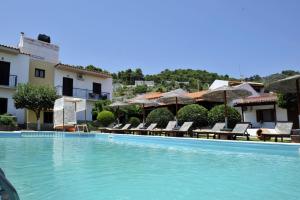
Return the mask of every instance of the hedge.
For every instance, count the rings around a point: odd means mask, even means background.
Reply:
[[[193,122],[193,127],[202,127],[207,125],[208,123],[207,117],[208,111],[206,108],[197,104],[191,104],[183,107],[178,111],[177,116],[179,124],[183,124],[185,122]]]
[[[149,124],[153,123],[157,123],[157,127],[160,128],[165,128],[167,126],[168,122],[174,120],[174,116],[171,111],[170,111],[166,108],[158,108],[156,109],[151,111],[148,115],[146,119],[146,123]]]
[[[132,127],[137,127],[140,123],[140,119],[136,117],[131,117],[128,122],[130,124],[131,124]]]
[[[225,122],[224,107],[226,106],[222,105],[220,105],[213,107],[208,113],[208,120],[210,125],[213,126],[215,123],[220,122]],[[236,123],[241,122],[241,118],[240,114],[237,110],[232,107],[227,106],[228,114],[228,128],[232,128],[234,127]]]
[[[101,125],[106,127],[107,126],[108,126],[114,122],[115,121],[115,117],[113,113],[109,111],[101,111],[103,112],[99,112],[97,118],[97,119],[100,123]]]

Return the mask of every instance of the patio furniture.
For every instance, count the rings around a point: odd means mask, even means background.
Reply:
[[[113,129],[112,128],[111,133],[125,133],[129,132],[129,127],[130,129],[131,124],[126,124],[120,129]]]
[[[145,123],[140,123],[137,127],[129,129],[129,133],[130,133],[134,134],[135,132],[135,131],[143,129],[145,129],[144,124]]]
[[[107,132],[105,133],[110,132],[112,131],[110,130],[119,129],[120,129],[122,125],[123,124],[117,124],[112,127],[101,127],[97,129],[101,132]]]
[[[145,134],[149,134],[149,132],[153,130],[157,125],[157,123],[153,123],[151,124],[145,129],[141,129],[133,130],[134,133],[145,135]]]
[[[197,139],[199,136],[200,135],[204,134],[208,137],[206,138],[209,139],[209,137],[212,133],[214,137],[215,135],[214,133],[218,131],[220,131],[225,127],[225,123],[216,123],[213,127],[212,129],[198,129],[193,131],[193,133],[197,135]]]
[[[149,131],[150,135],[154,134],[153,135],[159,134],[160,136],[161,134],[167,132],[165,131],[170,131],[174,129],[177,123],[176,121],[169,121],[166,127],[167,128],[161,129],[155,129],[151,131]]]
[[[239,136],[246,136],[247,140],[249,140],[249,133],[248,135],[247,130],[250,125],[249,123],[237,123],[233,129],[232,131],[216,131],[215,134],[216,135],[218,139],[234,139],[234,140]]]
[[[183,134],[188,134],[189,131],[193,123],[194,122],[184,122],[183,124],[178,130],[174,129],[169,131],[165,131],[165,134],[169,136],[178,137],[182,137],[185,135]]]
[[[270,138],[274,137],[276,142],[278,141],[278,137],[281,138],[281,142],[283,142],[283,137],[289,137],[291,136],[291,132],[293,125],[293,123],[291,122],[277,122],[277,123],[274,129],[263,129],[261,135],[262,138],[265,142],[268,137]]]
[[[85,119],[85,125],[86,123],[86,109],[87,111],[86,105],[86,101],[85,99],[70,97],[61,97],[63,98],[56,99],[54,103],[53,114],[53,128],[56,130],[60,130],[64,131],[67,130],[74,131],[76,130],[77,120],[77,114],[80,112],[84,111]]]

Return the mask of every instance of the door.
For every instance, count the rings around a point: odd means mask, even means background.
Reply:
[[[94,94],[98,94],[100,96],[102,91],[101,84],[99,83],[93,83],[93,92]]]
[[[0,85],[7,85],[7,86],[9,85],[10,69],[10,63],[8,62],[0,61]]]
[[[6,98],[0,98],[0,115],[7,113],[7,109],[8,99]]]
[[[293,122],[293,128],[298,128],[299,126],[298,116],[297,112],[298,114],[297,104],[294,103],[294,104],[289,105],[287,108],[288,121]]]
[[[63,90],[62,92],[63,96],[73,96],[73,79],[71,78],[63,77]]]

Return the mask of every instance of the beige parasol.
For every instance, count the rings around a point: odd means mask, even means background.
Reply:
[[[161,97],[158,100],[158,102],[166,104],[175,104],[176,106],[176,116],[177,114],[178,108],[178,104],[186,104],[193,103],[194,101],[194,99],[187,95],[189,93],[182,89],[177,89],[169,92],[163,93]]]
[[[225,127],[228,128],[228,122],[227,103],[229,101],[231,101],[235,99],[238,99],[246,97],[252,95],[252,93],[246,89],[240,88],[237,86],[232,87],[230,86],[222,86],[212,90],[208,90],[206,94],[203,95],[203,98],[210,101],[219,102],[224,102],[225,110],[224,108],[225,122]]]
[[[159,103],[153,100],[151,100],[140,98],[135,98],[133,99],[129,99],[128,102],[130,104],[140,105],[142,107],[143,113],[143,123],[145,123],[145,105],[148,106],[155,106],[159,105]]]

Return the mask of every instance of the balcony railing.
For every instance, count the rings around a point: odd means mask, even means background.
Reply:
[[[9,77],[8,81],[4,80],[0,80],[0,86],[15,87],[17,86],[17,75],[9,75]]]
[[[95,93],[91,90],[79,88],[73,88],[72,91],[72,95],[64,94],[62,86],[56,86],[56,90],[58,95],[63,96],[70,96],[79,98],[95,100],[102,100],[109,99],[110,97],[110,93],[104,92],[100,93],[102,94],[97,94]]]

